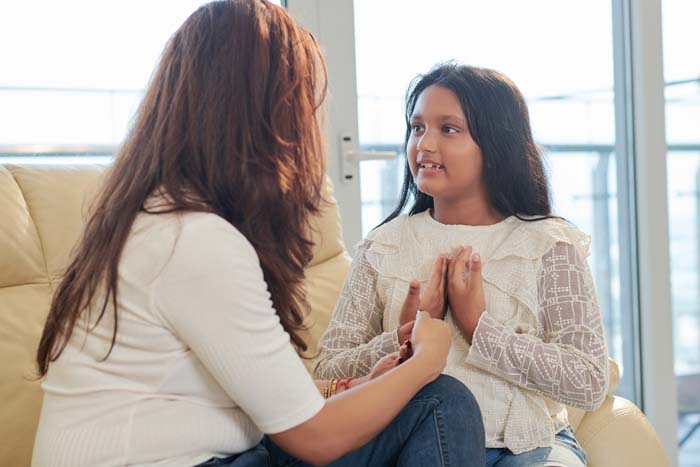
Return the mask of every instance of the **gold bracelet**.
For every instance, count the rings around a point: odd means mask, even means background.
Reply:
[[[332,378],[329,385],[329,396],[327,397],[331,397],[335,395],[337,395],[336,394],[338,379]]]
[[[323,395],[324,399],[328,399],[329,395],[330,386],[330,382],[326,382],[326,384],[324,388]]]

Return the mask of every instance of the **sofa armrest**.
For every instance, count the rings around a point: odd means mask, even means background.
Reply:
[[[658,437],[654,429],[640,410],[628,400],[615,396],[608,396],[600,408],[593,412],[587,413],[576,430],[576,437],[586,451],[589,467],[661,467],[668,466],[669,462]]]

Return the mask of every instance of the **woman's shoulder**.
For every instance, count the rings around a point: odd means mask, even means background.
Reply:
[[[182,247],[188,249],[189,254],[193,254],[204,249],[214,252],[215,256],[229,257],[238,260],[249,258],[257,260],[257,254],[249,239],[232,224],[217,214],[205,212],[193,212],[181,214],[181,233],[178,241],[182,243]]]
[[[129,242],[130,250],[148,251],[155,257],[162,258],[166,263],[178,260],[195,263],[216,258],[237,260],[258,258],[251,243],[236,227],[217,214],[208,212],[179,212],[154,214],[143,213],[138,216],[134,224]]]
[[[217,214],[209,212],[187,212],[180,215],[180,220],[183,226],[183,230],[194,234],[209,236],[221,236],[228,237],[245,238],[235,226]]]
[[[142,213],[137,217],[134,227],[134,234],[144,234],[154,237],[159,236],[177,238],[178,240],[202,242],[227,242],[233,240],[249,243],[245,237],[236,227],[219,215],[209,212],[177,212],[173,213],[160,213],[156,214]]]

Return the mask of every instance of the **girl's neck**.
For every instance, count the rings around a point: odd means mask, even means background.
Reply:
[[[434,199],[433,219],[443,224],[456,225],[492,225],[502,221],[505,217],[494,209],[483,199],[464,199],[456,201],[449,201]]]

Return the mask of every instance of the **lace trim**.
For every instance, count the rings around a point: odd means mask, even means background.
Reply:
[[[589,254],[590,237],[565,221],[558,219],[527,222],[511,217],[493,226],[447,226],[434,221],[427,211],[411,216],[403,215],[369,234],[366,239],[357,244],[357,248],[365,250],[366,261],[381,277],[398,279],[407,283],[414,279],[425,283],[431,274],[431,265],[422,261],[426,253],[435,258],[441,253],[450,252],[460,245],[468,244],[469,237],[492,236],[491,247],[480,252],[484,260],[483,279],[522,303],[536,320],[538,311],[537,288],[537,271],[541,269],[541,258],[558,243],[572,244],[586,258]],[[421,245],[434,251],[418,253],[412,248],[401,249],[401,245]],[[429,238],[424,239],[419,232],[427,230]]]

